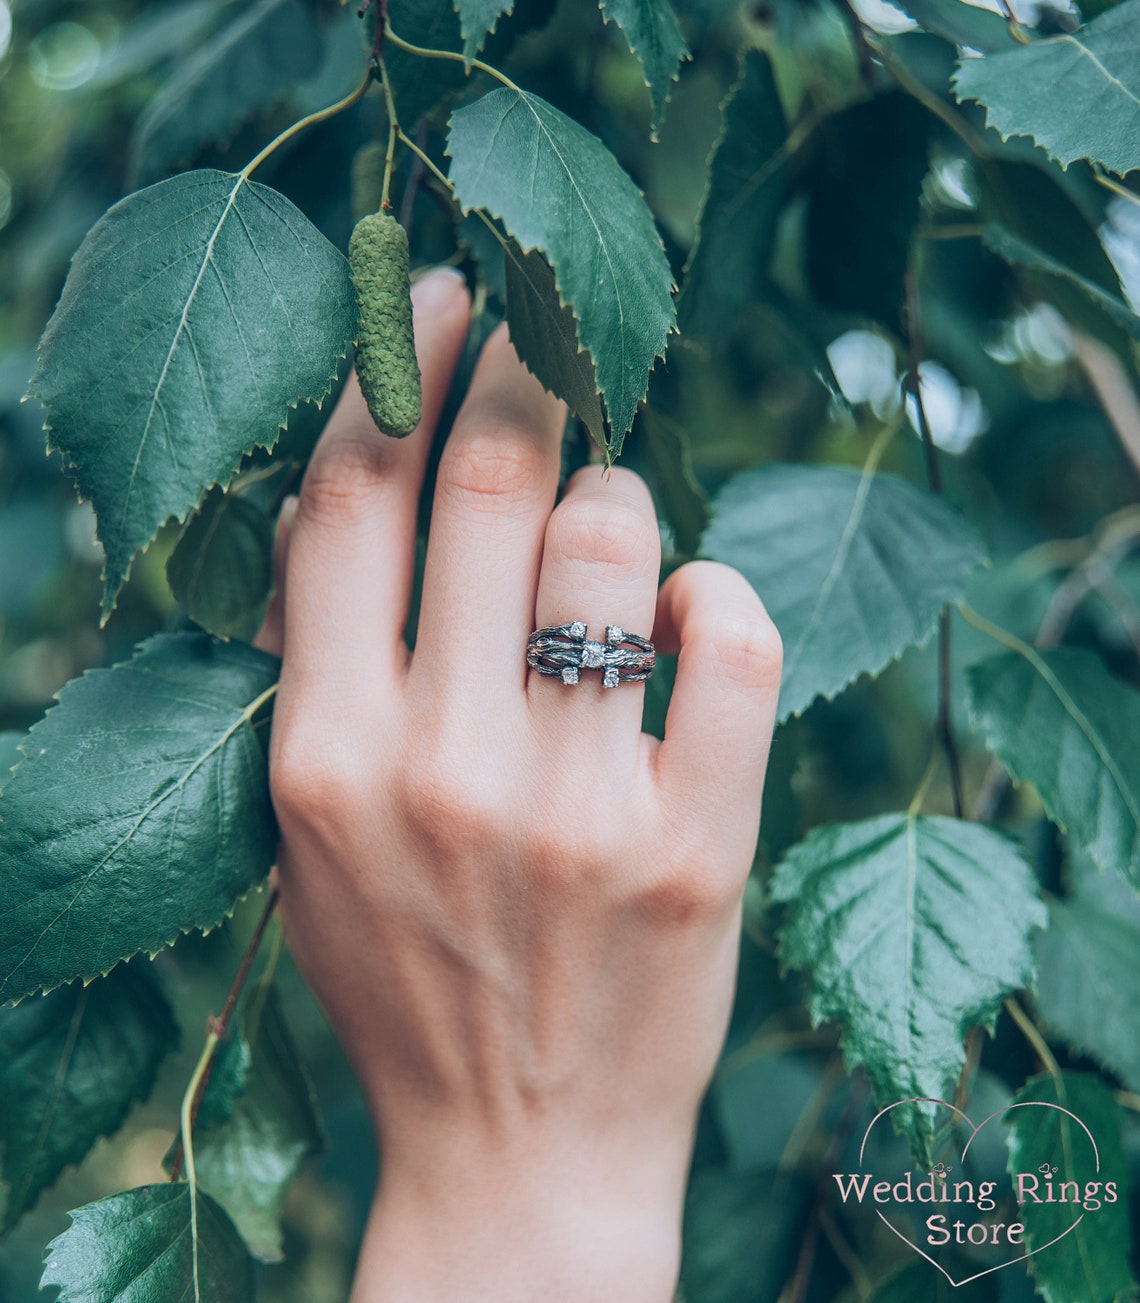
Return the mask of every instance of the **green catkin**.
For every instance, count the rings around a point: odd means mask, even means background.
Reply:
[[[415,351],[409,280],[409,252],[406,232],[393,216],[375,212],[361,219],[354,228],[349,247],[349,262],[359,307],[359,319],[356,367],[360,387],[371,415],[382,432],[393,437],[405,437],[418,426],[421,415],[421,379]]]

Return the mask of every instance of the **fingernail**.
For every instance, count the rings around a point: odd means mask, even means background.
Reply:
[[[443,265],[432,268],[417,279],[413,287],[414,302],[418,308],[431,311],[442,307],[451,300],[457,283],[466,287],[466,276],[456,268],[449,265]]]

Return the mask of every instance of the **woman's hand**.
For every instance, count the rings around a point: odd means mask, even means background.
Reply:
[[[417,499],[432,433],[468,326],[469,297],[455,274],[432,273],[413,292],[425,407],[422,427],[403,442],[379,435],[352,380],[316,450],[279,548],[284,579],[261,640],[284,654],[272,739],[271,783],[282,834],[278,870],[283,921],[294,954],[347,1048],[373,1112],[383,1155],[382,1178],[356,1278],[354,1303],[478,1300],[668,1301],[676,1281],[682,1200],[697,1108],[723,1041],[733,990],[741,896],[754,852],[780,673],[780,640],[748,583],[732,569],[701,561],[681,567],[658,592],[659,532],[649,491],[629,469],[579,471],[556,507],[564,410],[519,364],[503,328],[490,338],[439,464],[415,653],[402,640],[413,577]],[[532,628],[583,619],[596,639],[613,623],[681,656],[663,743],[641,732],[642,685],[604,689],[593,671],[572,687],[526,669],[526,639]]]

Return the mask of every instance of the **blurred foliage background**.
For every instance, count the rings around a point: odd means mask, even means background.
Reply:
[[[971,604],[1030,641],[1047,619],[1063,625],[1067,642],[1093,646],[1121,679],[1140,684],[1140,572],[1127,512],[1137,501],[1140,424],[1132,343],[1113,319],[1066,279],[1016,271],[977,238],[983,215],[998,211],[1011,230],[1030,229],[1072,264],[1103,280],[1107,266],[1134,307],[1140,299],[1140,209],[1098,185],[1083,165],[1063,173],[1023,139],[1000,143],[975,105],[953,106],[953,119],[985,139],[992,161],[981,169],[944,111],[956,45],[883,2],[685,0],[676,6],[695,57],[683,65],[658,143],[649,139],[649,95],[621,34],[583,0],[521,0],[493,37],[488,58],[601,136],[648,196],[679,280],[689,248],[723,103],[745,48],[766,50],[791,130],[768,208],[758,211],[738,264],[717,268],[734,303],[712,330],[674,341],[624,458],[650,480],[660,505],[670,565],[692,552],[711,496],[732,473],[775,460],[861,464],[885,425],[900,423],[882,465],[924,483],[922,449],[901,381],[918,346],[924,397],[950,497],[984,533],[995,565],[975,580]],[[132,140],[141,114],[193,46],[233,14],[223,0],[0,0],[0,730],[30,727],[64,683],[87,668],[123,659],[143,635],[183,625],[163,570],[178,533],[169,527],[139,561],[107,627],[99,627],[100,560],[91,513],[45,450],[38,404],[22,403],[36,344],[81,238],[107,207],[132,188]],[[738,1182],[691,1208],[691,1244],[709,1232],[737,1264],[704,1299],[775,1300],[795,1267],[821,1164],[838,1162],[870,1106],[864,1084],[844,1073],[831,1030],[809,1027],[797,982],[780,978],[760,910],[748,913],[737,1008],[724,1062],[701,1120],[694,1181],[728,1163]],[[814,825],[906,807],[926,764],[935,709],[936,657],[931,645],[781,727],[773,748],[757,876]],[[157,1177],[209,1011],[218,1009],[260,906],[255,896],[216,934],[185,938],[156,960],[179,1016],[183,1044],[123,1133],[62,1179],[0,1248],[0,1300],[35,1298],[44,1245],[66,1226],[65,1209]],[[315,1086],[328,1139],[325,1153],[289,1194],[285,1263],[263,1269],[263,1298],[278,1303],[344,1300],[375,1176],[367,1121],[347,1066],[310,996],[286,963],[282,980],[288,1014]],[[375,95],[275,154],[258,178],[284,192],[342,249],[353,222],[352,161],[377,134],[381,112]],[[353,10],[314,0],[322,46],[315,70],[225,140],[193,153],[195,165],[238,168],[281,127],[347,91],[361,75],[362,28]],[[958,674],[985,640],[960,622],[955,625],[953,711],[969,800],[990,800],[1032,851],[1046,888],[1062,882],[1060,847],[1030,789],[1009,792],[971,741]],[[395,185],[418,265],[454,257],[470,272],[486,315],[474,327],[471,355],[497,316],[496,273],[475,232],[457,254],[452,212],[405,157]],[[830,1211],[814,1216],[809,1300],[863,1297],[905,1250]],[[1025,1041],[1003,1020],[995,1040],[971,1045],[981,1096],[1001,1102],[1034,1066]],[[784,1162],[785,1183],[765,1189],[767,1221],[741,1220],[751,1174]],[[920,268],[922,340],[906,340],[900,313],[907,266]],[[1069,30],[1079,15],[1025,0],[1017,15],[1045,32]],[[1014,1270],[991,1278],[976,1297],[1032,1298],[1025,1276]],[[420,123],[417,138],[439,157],[446,109]],[[1125,521],[1119,545],[1097,550],[1110,520]],[[665,674],[649,695],[650,725],[659,725]],[[933,804],[949,810],[949,791],[934,789]],[[1140,1153],[1135,1126],[1126,1139],[1133,1161]],[[588,455],[580,437],[568,456]]]

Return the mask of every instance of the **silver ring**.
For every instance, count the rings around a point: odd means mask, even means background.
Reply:
[[[655,648],[649,640],[627,632],[617,625],[606,626],[604,643],[588,639],[586,622],[575,621],[564,624],[537,629],[528,636],[527,665],[545,676],[560,677],[565,684],[578,684],[583,669],[602,670],[602,685],[608,689],[621,683],[642,681],[649,678],[655,667]]]

